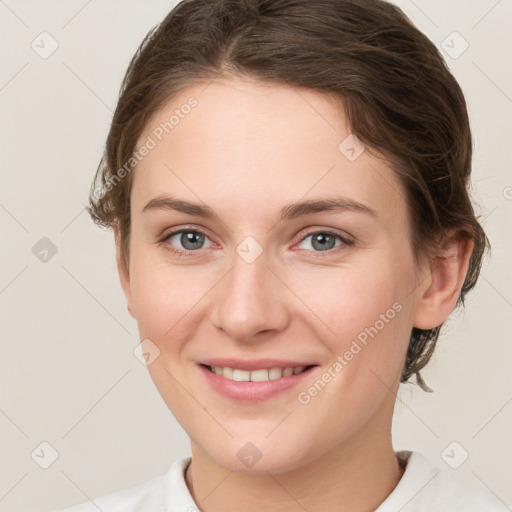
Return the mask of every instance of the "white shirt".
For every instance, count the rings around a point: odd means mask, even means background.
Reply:
[[[427,458],[419,452],[404,450],[396,453],[398,457],[406,461],[407,465],[404,474],[396,487],[375,512],[507,512],[512,509],[490,492],[458,481],[446,470],[440,470],[433,466]],[[198,512],[198,508],[190,494],[185,481],[184,472],[190,461],[190,456],[174,461],[165,474],[137,486],[105,495],[83,504],[60,510],[56,512],[132,512]]]

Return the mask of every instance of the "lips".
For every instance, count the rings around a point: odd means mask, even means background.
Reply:
[[[305,361],[280,360],[274,359],[244,360],[238,360],[230,358],[217,358],[200,361],[198,366],[212,389],[229,398],[241,401],[260,401],[270,398],[295,386],[307,375],[311,373],[318,365]]]

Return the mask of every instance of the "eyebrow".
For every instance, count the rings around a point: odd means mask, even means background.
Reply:
[[[339,211],[349,211],[367,214],[373,217],[378,216],[375,210],[364,204],[344,197],[337,196],[323,199],[302,201],[288,204],[281,209],[278,217],[279,221],[294,219],[306,215],[328,211],[336,212]],[[209,207],[203,204],[178,199],[168,196],[159,196],[150,200],[143,208],[142,213],[147,211],[156,210],[174,210],[187,214],[200,217],[219,220],[218,215]]]

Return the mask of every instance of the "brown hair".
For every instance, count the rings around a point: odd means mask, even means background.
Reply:
[[[352,131],[364,143],[386,157],[406,187],[412,227],[411,242],[417,259],[430,253],[452,228],[475,241],[470,265],[457,305],[463,304],[465,294],[476,284],[488,240],[474,213],[468,191],[471,168],[472,140],[465,100],[461,89],[434,44],[414,26],[399,8],[381,0],[182,0],[143,40],[127,69],[101,161],[91,191],[89,212],[95,222],[103,226],[118,225],[123,260],[127,261],[130,230],[130,194],[133,173],[129,173],[136,144],[151,117],[178,92],[193,83],[223,76],[245,76],[264,82],[299,86],[323,92],[338,98],[347,115]],[[413,328],[401,382],[406,382],[414,373],[421,388],[430,391],[419,373],[433,354],[441,326],[428,330]]]

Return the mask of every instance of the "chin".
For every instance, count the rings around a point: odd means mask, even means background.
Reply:
[[[293,470],[307,463],[309,458],[314,459],[313,455],[308,458],[303,446],[300,452],[296,446],[301,444],[288,438],[288,446],[284,446],[280,441],[276,445],[275,441],[257,436],[253,436],[254,441],[249,441],[249,435],[242,439],[232,439],[223,445],[219,444],[209,449],[205,447],[210,458],[217,464],[225,469],[239,474],[256,475],[264,475],[268,473],[276,474],[283,473]]]

